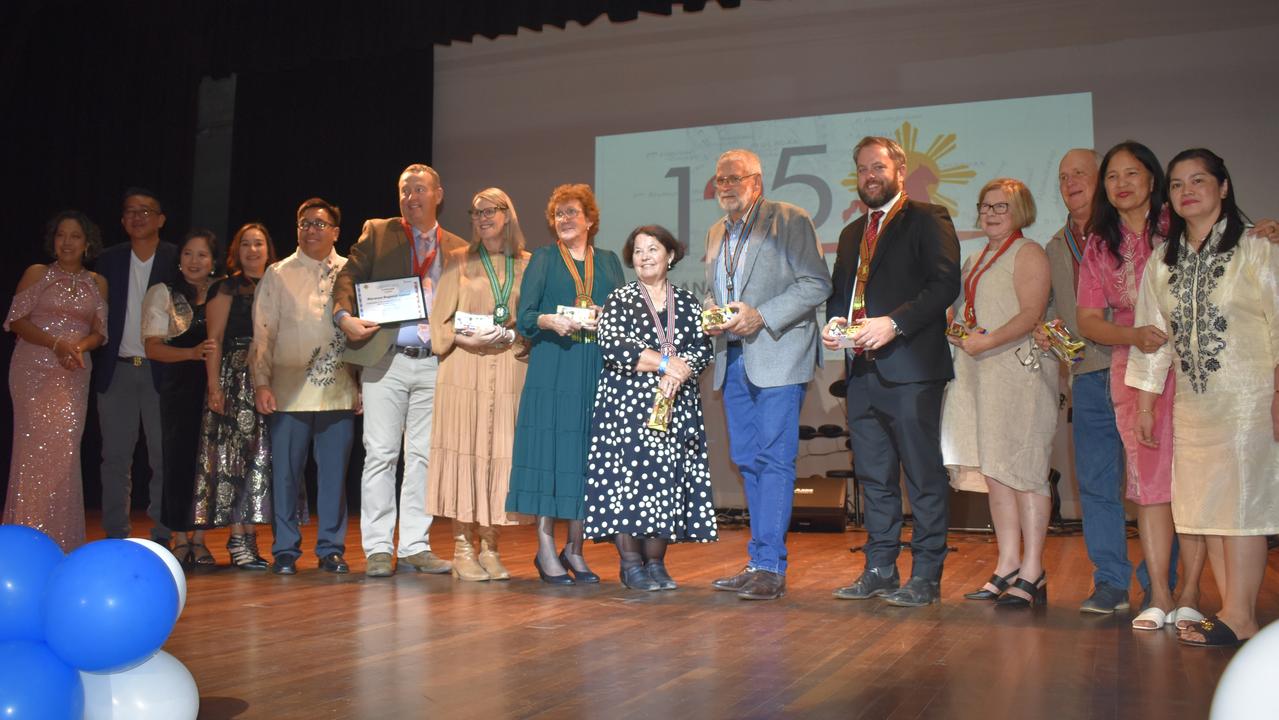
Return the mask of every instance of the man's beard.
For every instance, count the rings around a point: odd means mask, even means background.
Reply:
[[[869,195],[859,184],[858,189],[858,194],[863,203],[869,208],[875,208],[883,206],[888,200],[896,196],[901,191],[901,186],[897,178],[895,177],[884,181],[879,195],[875,196]]]

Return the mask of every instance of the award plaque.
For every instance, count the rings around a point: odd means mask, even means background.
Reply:
[[[459,311],[454,314],[454,330],[460,334],[467,335],[475,335],[479,333],[490,329],[494,327],[494,316],[489,314],[475,314]]]
[[[355,285],[358,315],[360,319],[381,324],[391,324],[410,321],[418,321],[426,318],[426,307],[420,279],[415,276],[397,279],[359,283]]]

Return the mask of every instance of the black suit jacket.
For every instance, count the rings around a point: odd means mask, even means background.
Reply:
[[[875,354],[875,365],[881,375],[890,382],[902,383],[952,379],[953,375],[950,347],[945,338],[946,312],[960,293],[959,243],[947,209],[940,206],[907,199],[902,209],[884,228],[877,242],[864,295],[868,317],[891,316],[903,334]],[[847,316],[859,260],[860,244],[868,219],[864,214],[841,232],[833,274],[833,293],[827,305],[827,318]]]
[[[95,270],[106,279],[108,286],[108,338],[106,343],[93,353],[92,385],[95,392],[105,392],[110,386],[122,337],[127,306],[132,252],[131,244],[127,242],[109,247],[102,252],[95,263]],[[172,244],[161,241],[157,247],[147,284],[148,288],[158,283],[168,283],[174,281],[177,275],[178,249]],[[159,387],[160,368],[152,363],[153,382]]]

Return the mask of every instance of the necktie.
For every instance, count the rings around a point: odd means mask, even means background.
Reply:
[[[873,258],[874,253],[879,231],[880,223],[885,211],[874,211],[871,215],[870,221],[865,232],[865,239],[868,256],[867,261]]]

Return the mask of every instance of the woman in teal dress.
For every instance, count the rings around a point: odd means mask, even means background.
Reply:
[[[595,336],[597,318],[607,296],[624,282],[621,264],[617,254],[594,248],[593,239],[598,231],[599,213],[594,195],[586,183],[557,186],[547,203],[546,218],[558,242],[534,251],[521,283],[516,329],[530,341],[529,365],[516,423],[511,476],[505,511],[537,516],[538,548],[535,564],[543,581],[553,584],[591,583],[600,581],[582,558],[585,466],[596,387],[604,363]],[[555,551],[554,526],[556,519],[568,520],[568,542],[562,552]],[[574,306],[587,310],[579,319],[557,311],[562,306]]]

